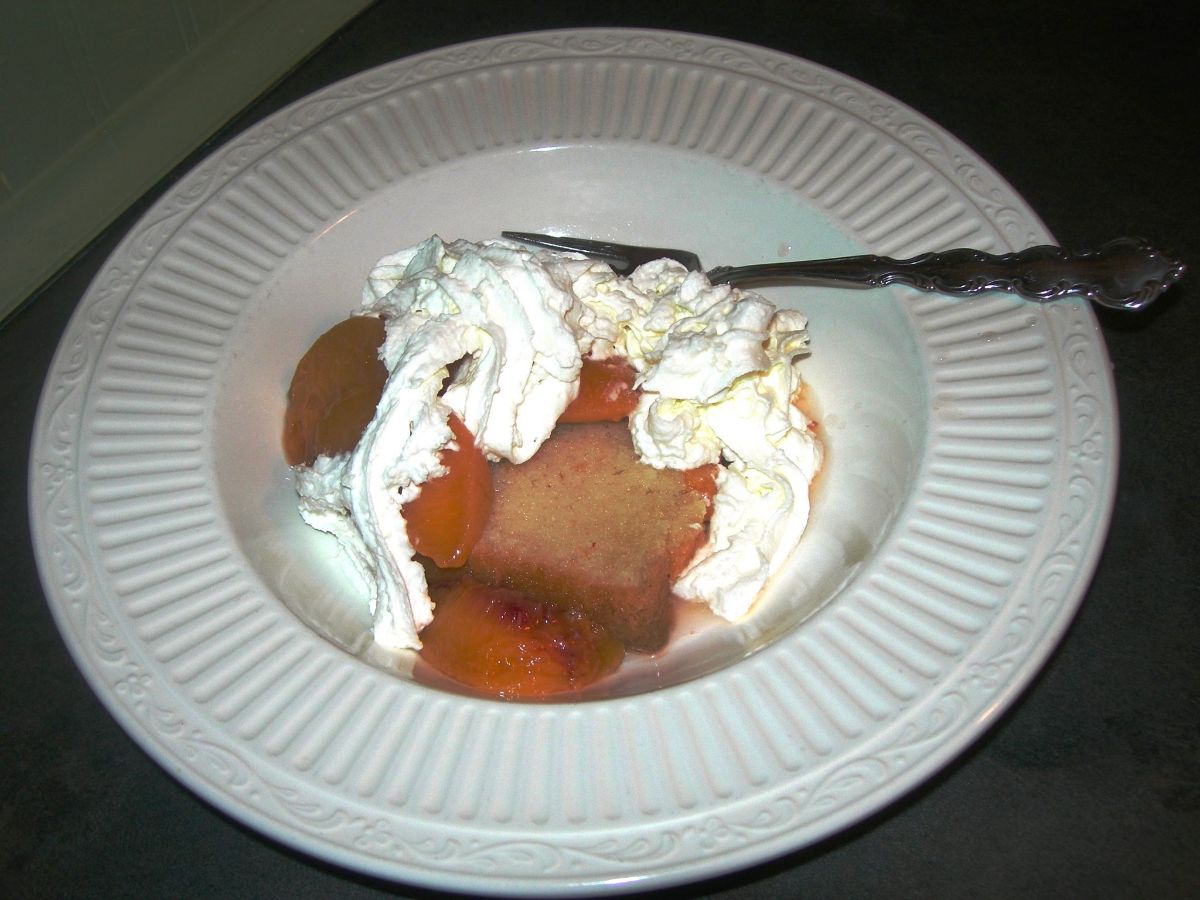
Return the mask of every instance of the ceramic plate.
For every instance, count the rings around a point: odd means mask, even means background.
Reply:
[[[1073,302],[1041,307],[1000,294],[960,301],[895,288],[875,292],[772,287],[770,298],[809,315],[814,350],[803,371],[816,396],[829,459],[806,540],[753,614],[735,626],[684,615],[669,648],[574,701],[523,705],[483,700],[425,681],[409,661],[373,654],[364,614],[331,543],[300,524],[279,445],[284,393],[293,366],[313,337],[356,307],[366,273],[377,257],[430,235],[485,239],[508,227],[695,248],[710,266],[867,251],[898,255],[965,245],[1000,252],[1050,240],[1030,208],[971,151],[922,116],[859,82],[800,59],[719,39],[664,32],[587,29],[489,39],[401,60],[331,86],[248,129],[171,188],[125,239],[86,294],[64,337],[44,390],[31,458],[31,509],[36,548],[50,604],[79,665],[116,718],[158,762],[201,796],[264,834],[331,862],[387,879],[460,891],[554,895],[666,885],[723,873],[811,844],[882,808],[947,763],[985,730],[1040,668],[1079,605],[1106,530],[1114,489],[1116,426],[1108,363],[1091,310]]]

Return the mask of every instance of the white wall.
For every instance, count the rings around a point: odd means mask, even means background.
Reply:
[[[9,313],[161,177],[359,11],[369,5],[369,0],[0,0],[0,165],[0,318]]]

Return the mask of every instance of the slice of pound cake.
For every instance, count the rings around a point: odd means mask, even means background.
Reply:
[[[672,623],[671,584],[706,539],[706,526],[715,492],[716,465],[688,471],[656,469],[639,461],[625,422],[603,422],[583,424],[560,424],[536,454],[522,465],[496,464],[493,474],[495,493],[491,516],[467,563],[472,576],[487,584],[516,589],[540,599],[577,609],[607,629],[630,650],[656,651],[666,643]]]

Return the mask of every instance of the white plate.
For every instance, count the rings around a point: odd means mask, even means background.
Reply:
[[[1074,614],[1097,559],[1113,499],[1117,428],[1108,364],[1090,309],[1068,302],[1042,308],[1001,295],[963,302],[898,289],[870,292],[772,288],[771,298],[810,315],[814,351],[805,371],[820,401],[830,461],[806,542],[758,612],[737,627],[686,626],[660,659],[635,663],[586,703],[509,704],[473,699],[367,663],[363,623],[327,542],[298,523],[278,444],[284,392],[293,365],[313,337],[357,305],[361,282],[376,257],[431,234],[482,239],[512,227],[693,247],[712,265],[871,250],[896,255],[965,244],[996,252],[1050,239],[1030,208],[972,152],[912,110],[851,79],[794,57],[717,39],[662,32],[594,30],[497,38],[404,59],[329,87],[250,128],[178,183],[137,225],[98,276],[69,326],[45,386],[31,459],[31,507],[36,547],[49,601],[82,671],[122,725],[180,781],[243,822],[318,857],[384,878],[462,891],[559,894],[671,884],[730,871],[820,840],[886,805],[944,765],[982,732],[1038,670]]]

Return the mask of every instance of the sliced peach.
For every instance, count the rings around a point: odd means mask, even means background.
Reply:
[[[695,468],[684,470],[683,474],[686,487],[692,491],[704,495],[706,501],[710,504],[717,491],[716,479],[721,467],[717,464],[707,464]]]
[[[288,391],[283,438],[284,454],[289,465],[309,465],[320,455],[333,455],[352,451],[373,416],[388,375],[387,369],[377,354],[384,337],[383,321],[375,317],[355,316],[343,321],[321,335],[303,356],[296,368]]]
[[[618,356],[604,360],[584,359],[581,367],[579,393],[560,416],[559,422],[578,423],[608,421],[618,421],[627,417],[635,410],[638,404],[639,393],[634,387],[636,372],[628,362]]]
[[[415,550],[442,568],[457,568],[464,565],[486,523],[491,510],[493,494],[490,466],[471,433],[456,415],[450,414],[449,419],[455,447],[441,450],[440,459],[448,472],[423,484],[419,494],[404,506],[403,514],[407,523],[409,538]]]
[[[672,584],[688,566],[697,552],[706,542],[708,535],[706,525],[696,524],[687,533],[680,533],[676,543],[667,546],[670,557],[669,578]],[[717,491],[716,478],[719,468],[718,464],[710,464],[683,471],[683,479],[688,490],[702,497],[711,514],[712,501]]]
[[[483,693],[508,699],[545,697],[582,688],[617,669],[625,652],[620,643],[585,618],[552,603],[534,600],[516,590],[484,586],[466,577],[443,592],[435,593],[436,609],[432,622],[422,631],[422,658],[444,674]]]

